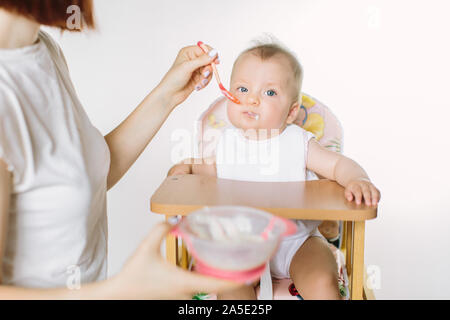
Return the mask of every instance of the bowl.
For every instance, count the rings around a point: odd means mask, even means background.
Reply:
[[[275,216],[267,212],[253,208],[234,206],[220,206],[216,207],[206,207],[200,210],[193,212],[188,216],[183,218],[173,231],[175,235],[182,237],[185,241],[189,251],[203,270],[209,269],[208,273],[216,275],[227,274],[227,278],[232,277],[233,272],[248,272],[254,270],[261,271],[274,254],[282,238],[296,232],[297,228],[296,224],[289,220]]]

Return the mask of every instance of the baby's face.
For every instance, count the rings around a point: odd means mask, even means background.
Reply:
[[[235,66],[232,77],[230,89],[231,93],[239,99],[242,104],[236,104],[230,101],[228,103],[228,116],[231,123],[236,127],[245,130],[254,129],[258,130],[263,129],[269,130],[278,129],[282,132],[290,121],[290,112],[296,101],[293,101],[295,86],[293,85],[294,79],[289,62],[286,58],[281,55],[276,55],[264,61],[259,57],[251,53],[247,53],[240,57]]]

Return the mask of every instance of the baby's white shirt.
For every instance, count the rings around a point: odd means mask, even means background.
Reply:
[[[290,182],[312,180],[318,180],[317,176],[312,172],[306,169],[306,163],[308,151],[308,146],[310,139],[315,138],[313,134],[296,125],[288,125],[286,129],[279,135],[265,140],[251,140],[243,136],[242,132],[238,128],[234,127],[225,130],[219,140],[216,151],[216,156],[217,178],[226,179],[243,181],[266,182]],[[297,237],[301,234],[309,234],[313,233],[322,221],[297,220],[298,230],[297,234],[287,238]]]

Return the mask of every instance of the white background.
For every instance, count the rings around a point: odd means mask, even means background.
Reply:
[[[179,49],[202,40],[219,50],[221,61],[220,70],[224,83],[228,81],[234,59],[254,39],[268,31],[298,54],[305,69],[304,92],[311,94],[329,106],[342,122],[345,133],[345,154],[359,162],[382,192],[378,218],[366,224],[366,265],[378,266],[381,273],[381,288],[374,291],[377,299],[449,299],[450,239],[450,170],[449,133],[450,103],[448,98],[450,66],[449,18],[450,5],[449,1],[289,0],[275,1],[263,0],[191,1],[95,0],[98,31],[82,34],[51,32],[64,49],[75,85],[92,122],[105,134],[119,124],[160,80],[172,63]],[[214,83],[201,93],[196,93],[173,113],[148,148],[125,177],[109,194],[109,275],[115,274],[155,223],[163,218],[150,213],[150,197],[162,181],[171,165],[171,131],[181,128],[192,130],[197,116],[220,94]]]

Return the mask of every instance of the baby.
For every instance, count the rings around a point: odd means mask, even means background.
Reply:
[[[243,52],[236,61],[232,71],[230,91],[242,104],[228,103],[228,116],[233,128],[225,130],[218,143],[216,155],[213,159],[188,159],[175,166],[169,171],[169,175],[190,174],[213,175],[223,179],[269,182],[306,181],[308,169],[325,178],[336,181],[346,189],[344,195],[348,201],[355,201],[359,206],[363,201],[370,206],[376,206],[380,198],[380,192],[371,182],[363,169],[354,161],[342,155],[324,148],[314,139],[314,135],[293,124],[299,115],[303,71],[296,57],[288,50],[277,44],[270,43],[257,45]],[[273,277],[292,279],[300,295],[305,299],[341,299],[338,284],[337,266],[332,253],[323,237],[317,228],[321,221],[297,221],[298,233],[283,240],[277,252],[270,262],[270,270]],[[218,299],[257,299],[253,285],[221,295]]]

